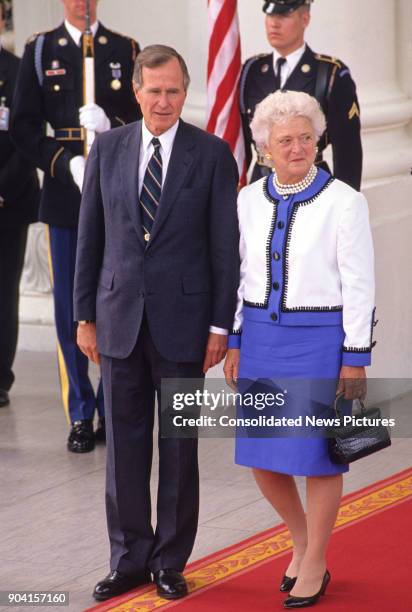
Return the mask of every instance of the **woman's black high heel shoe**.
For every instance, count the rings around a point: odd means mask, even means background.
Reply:
[[[285,574],[282,579],[280,585],[279,590],[282,592],[288,592],[292,589],[296,582],[297,578],[297,576],[292,578],[293,577],[290,577]]]
[[[320,589],[315,595],[311,596],[303,597],[291,596],[284,601],[284,608],[299,608],[308,607],[314,605],[322,595],[324,595],[329,582],[330,582],[331,576],[328,570],[326,570],[322,582]]]

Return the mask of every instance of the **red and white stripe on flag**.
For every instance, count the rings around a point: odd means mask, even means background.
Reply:
[[[208,0],[208,22],[209,44],[207,79],[207,99],[208,103],[207,126],[207,131],[216,135],[227,141],[237,162],[241,185],[246,184],[246,168],[244,144],[239,106],[239,80],[241,68],[241,55],[239,25],[237,11],[237,0]]]

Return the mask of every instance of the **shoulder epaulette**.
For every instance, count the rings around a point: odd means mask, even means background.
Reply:
[[[258,54],[248,59],[244,64],[242,68],[241,73],[239,87],[239,91],[240,109],[241,113],[246,113],[246,106],[244,100],[244,93],[246,81],[249,72],[251,67],[257,60],[262,58],[268,55],[263,53],[262,54]]]
[[[340,61],[333,57],[321,54],[315,54],[315,59],[321,61],[330,63],[334,65],[338,68],[342,68],[342,64]]]
[[[106,28],[104,29],[106,29],[108,33],[118,36],[125,39],[130,42],[130,41],[134,40],[129,36],[117,31]]]
[[[50,31],[45,31],[41,32],[36,32],[34,33],[27,39],[26,44],[29,44],[35,41],[39,36],[47,34]]]

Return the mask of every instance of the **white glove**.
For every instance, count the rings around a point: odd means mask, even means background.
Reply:
[[[74,181],[78,187],[81,193],[82,191],[83,182],[84,176],[86,159],[80,155],[73,157],[70,161],[70,170]]]
[[[100,133],[107,131],[111,128],[111,124],[109,119],[106,115],[103,109],[94,103],[91,103],[83,106],[79,109],[79,113],[80,125],[86,129]]]

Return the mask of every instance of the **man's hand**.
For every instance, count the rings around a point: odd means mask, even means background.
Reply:
[[[97,350],[96,333],[96,327],[95,323],[86,323],[84,324],[78,325],[77,332],[77,343],[81,351],[92,361],[97,364],[100,364],[100,356]]]
[[[103,133],[111,129],[111,123],[104,110],[99,106],[93,103],[83,106],[79,110],[79,117],[80,125],[86,129],[99,133]]]
[[[207,373],[208,369],[220,363],[225,356],[227,348],[227,335],[213,333],[209,333],[203,367],[203,372]]]
[[[226,382],[234,391],[237,391],[237,385],[238,375],[240,356],[240,349],[228,349],[224,367],[223,368],[225,376]]]
[[[357,399],[365,400],[367,388],[365,367],[361,366],[342,366],[340,373],[340,378],[337,390],[337,394],[344,393],[344,398],[348,400]]]
[[[78,187],[81,194],[83,184],[85,169],[86,159],[81,155],[73,157],[70,161],[70,169],[73,179],[75,183]]]

